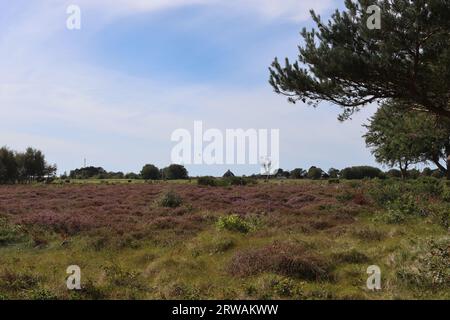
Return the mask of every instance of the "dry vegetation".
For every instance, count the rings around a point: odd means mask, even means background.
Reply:
[[[195,181],[189,184],[77,184],[14,186],[0,186],[0,298],[47,299],[97,299],[114,298],[158,299],[229,298],[254,299],[258,298],[309,299],[450,298],[448,217],[449,213],[448,188],[439,180],[420,183],[363,181],[334,184],[310,181],[263,183],[247,186],[213,187],[196,186]],[[65,287],[66,267],[73,264],[81,266],[83,291],[68,291]],[[382,268],[382,290],[374,293],[366,289],[367,267],[374,264]]]

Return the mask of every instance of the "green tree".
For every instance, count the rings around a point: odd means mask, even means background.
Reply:
[[[328,174],[330,178],[335,179],[339,177],[340,170],[339,172],[339,170],[334,168],[330,168],[328,171]]]
[[[126,179],[135,180],[137,180],[141,178],[142,177],[138,174],[131,172],[129,174],[128,172],[125,176]]]
[[[157,180],[161,178],[161,174],[159,169],[155,166],[151,164],[146,164],[142,169],[140,175],[141,173],[142,178],[146,180]]]
[[[368,166],[356,166],[352,167],[344,168],[344,169],[340,171],[340,177],[344,179],[353,180],[357,180],[367,178],[384,178],[385,174],[379,169],[374,167]]]
[[[411,133],[419,124],[406,116],[403,112],[399,112],[394,104],[386,104],[381,107],[370,120],[370,124],[364,126],[369,130],[364,136],[367,145],[371,150],[377,162],[393,167],[398,166],[400,169],[402,178],[406,178],[406,174],[409,166],[421,161],[417,151],[418,141],[412,138]]]
[[[369,130],[364,136],[367,146],[371,149],[377,161],[392,167],[399,166],[403,178],[407,177],[408,167],[412,164],[423,162],[432,162],[445,174],[450,178],[450,163],[449,159],[450,153],[450,125],[447,120],[441,119],[433,114],[415,111],[404,112],[399,109],[396,102],[384,103],[370,120],[370,124],[365,127]]]
[[[297,169],[292,170],[290,174],[290,178],[295,179],[303,179],[307,174],[307,173],[304,169],[300,168],[295,168]]]
[[[323,171],[321,168],[318,168],[314,166],[313,166],[308,170],[307,177],[310,179],[316,180],[321,178],[324,172]]]
[[[448,0],[360,0],[356,1],[346,0],[346,9],[342,11],[337,10],[328,23],[322,22],[319,16],[311,11],[312,16],[318,28],[310,31],[303,29],[302,34],[304,44],[299,47],[298,61],[291,63],[287,58],[282,66],[276,58],[270,69],[270,82],[276,93],[286,95],[291,102],[303,101],[316,107],[323,100],[342,106],[341,120],[349,118],[353,113],[369,103],[395,99],[402,103],[395,105],[401,111],[416,109],[429,111],[444,118],[450,118],[450,8]],[[370,16],[367,12],[368,5],[378,5],[381,9],[382,28],[372,30],[367,27],[367,21]]]
[[[163,178],[170,180],[187,179],[189,178],[187,169],[182,165],[177,164],[173,164],[163,169]]]
[[[46,162],[44,154],[39,150],[34,149],[30,147],[23,153],[16,153],[16,158],[18,166],[19,176],[19,180],[24,181],[26,180],[30,182],[35,180],[39,180],[50,173],[50,167]]]
[[[15,183],[18,178],[18,167],[14,152],[10,150],[6,147],[2,147],[0,150],[0,183]]]

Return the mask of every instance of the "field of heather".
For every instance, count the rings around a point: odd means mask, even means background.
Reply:
[[[0,186],[0,299],[323,299],[450,299],[450,239],[449,235],[450,189],[443,181],[434,178],[417,181],[364,181],[332,183],[325,181],[276,181],[245,186],[217,187],[198,186],[195,180],[188,183],[115,183]],[[81,268],[82,290],[68,290],[66,286],[66,268],[75,264]],[[367,268],[372,265],[380,266],[381,274],[381,290],[372,291],[367,288]]]

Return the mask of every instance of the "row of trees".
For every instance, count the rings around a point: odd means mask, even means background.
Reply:
[[[312,16],[317,28],[310,31],[302,30],[303,44],[299,46],[298,60],[292,63],[286,58],[284,64],[275,59],[270,69],[270,82],[276,93],[287,96],[290,102],[295,103],[299,101],[315,106],[324,101],[339,105],[342,109],[339,120],[351,119],[352,114],[371,103],[377,103],[381,106],[367,127],[366,142],[379,162],[393,167],[398,165],[401,176],[405,177],[409,166],[421,162],[433,163],[450,180],[450,6],[448,0],[361,0],[355,1],[347,0],[345,10],[335,12],[327,23],[312,11]],[[381,29],[368,28],[367,22],[370,17],[366,10],[371,5],[377,5],[381,10]]]
[[[140,175],[143,179],[150,180],[157,180],[164,179],[171,180],[188,179],[189,177],[187,169],[183,166],[178,164],[173,164],[165,168],[161,169],[157,168],[156,166],[151,164],[146,164],[142,169]]]
[[[31,148],[27,148],[25,152],[18,152],[10,150],[6,147],[2,147],[0,150],[0,183],[4,184],[9,183],[29,183],[35,181],[42,181],[45,179],[52,179],[56,174],[57,169],[56,165],[50,165],[46,162],[44,154],[39,150]]]
[[[95,167],[91,166],[89,167],[85,167],[77,169],[70,171],[69,176],[65,174],[61,176],[61,178],[82,179],[123,179],[127,178],[129,179],[133,179],[137,177],[137,175],[133,173],[125,174],[122,172],[108,172],[101,167]]]
[[[139,174],[134,173],[112,172],[107,171],[101,167],[95,167],[91,166],[72,170],[68,176],[65,174],[60,177],[64,179],[68,178],[75,179],[134,179],[157,180],[165,179],[169,180],[188,179],[189,177],[187,169],[183,165],[174,164],[162,169],[160,169],[154,165],[150,164],[146,164]]]
[[[438,178],[444,177],[440,170],[433,170],[427,167],[422,172],[416,169],[412,169],[402,172],[397,169],[392,169],[386,172],[384,172],[378,168],[369,166],[357,166],[345,168],[340,170],[331,167],[327,172],[318,167],[313,166],[306,170],[301,168],[297,168],[291,171],[286,171],[280,168],[275,175],[275,178],[302,179],[311,179],[315,180],[322,179],[335,179],[339,178],[352,180],[356,179],[373,178],[385,178],[389,177],[394,178],[400,178],[400,177],[413,179],[418,178],[421,176],[432,176]]]

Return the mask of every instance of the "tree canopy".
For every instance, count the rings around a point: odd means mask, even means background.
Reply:
[[[173,164],[163,169],[163,176],[165,179],[172,180],[183,179],[187,179],[189,178],[187,169],[182,165],[177,164]]]
[[[415,111],[405,112],[400,111],[395,102],[390,102],[381,106],[375,114],[370,120],[370,124],[365,127],[369,130],[364,136],[367,146],[371,149],[377,161],[392,167],[399,166],[403,177],[405,177],[409,165],[421,162],[432,162],[445,174],[448,170],[450,166],[447,159],[450,155],[450,126],[449,121],[443,120],[433,114]]]
[[[450,2],[446,0],[347,0],[345,11],[336,11],[327,23],[323,22],[319,16],[310,11],[318,29],[302,30],[303,43],[299,48],[298,61],[291,63],[286,57],[284,65],[276,58],[270,69],[270,82],[276,92],[287,96],[290,102],[302,101],[316,107],[321,101],[331,102],[342,107],[341,121],[348,118],[362,107],[372,102],[381,102],[387,99],[395,99],[401,103],[395,105],[401,110],[419,109],[428,111],[445,118],[450,118]],[[367,26],[368,13],[367,7],[375,4],[381,8],[381,29],[370,30]]]
[[[147,164],[142,168],[141,173],[140,172],[142,178],[146,180],[157,180],[161,178],[161,173],[159,169],[154,165],[150,164]]]
[[[3,146],[0,150],[0,183],[29,182],[46,178],[50,178],[55,175],[57,170],[56,165],[50,165],[46,162],[44,154],[39,150],[29,148],[24,152],[15,152]]]

